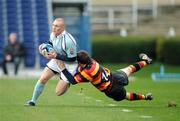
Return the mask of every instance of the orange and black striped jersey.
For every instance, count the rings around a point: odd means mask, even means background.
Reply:
[[[110,84],[111,83],[110,80],[111,74],[110,70],[99,65],[99,63],[94,60],[92,60],[92,63],[87,65],[84,67],[79,66],[77,69],[77,71],[74,76],[72,80],[72,77],[70,80],[69,75],[70,74],[66,74],[63,72],[70,82],[71,83],[75,83],[73,84],[84,82],[91,82],[97,89],[101,91],[105,91]]]

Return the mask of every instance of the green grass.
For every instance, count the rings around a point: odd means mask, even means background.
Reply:
[[[140,121],[179,121],[180,107],[180,83],[176,82],[153,82],[150,77],[151,72],[159,71],[159,66],[156,63],[131,76],[134,78],[126,88],[129,91],[141,92],[143,93],[152,92],[154,96],[154,101],[142,101],[130,102],[125,100],[120,102],[116,102],[107,97],[102,93],[95,89],[92,85],[88,84],[80,84],[75,86],[71,86],[67,93],[59,97],[54,94],[54,90],[57,82],[58,77],[53,79],[48,82],[44,90],[37,103],[37,107],[27,107],[23,104],[31,97],[34,86],[36,82],[37,78],[20,78],[16,77],[12,78],[4,77],[0,77],[0,121]],[[123,65],[103,64],[114,70],[127,66]],[[180,72],[180,68],[172,66],[167,66],[167,70],[170,72]],[[171,100],[177,101],[177,108],[167,107],[167,103]],[[127,110],[127,108],[131,112],[125,112],[122,110]],[[81,88],[84,90],[80,93]],[[109,106],[113,104],[115,106]],[[145,116],[146,118],[142,118]]]

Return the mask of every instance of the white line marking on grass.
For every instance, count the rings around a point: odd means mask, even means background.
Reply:
[[[91,99],[91,97],[87,96],[85,96],[85,99]]]
[[[134,110],[125,109],[122,109],[123,112],[128,112],[126,113],[131,112]]]
[[[114,104],[109,104],[107,105],[113,107],[117,105]]]
[[[152,116],[148,115],[142,115],[139,117],[143,118],[147,118],[145,119],[152,118]]]
[[[102,100],[96,100],[96,102],[102,102]]]

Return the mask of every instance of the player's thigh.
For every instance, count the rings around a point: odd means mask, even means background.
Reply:
[[[125,99],[126,95],[126,91],[124,87],[125,86],[120,85],[119,82],[115,81],[113,81],[113,83],[112,87],[110,91],[105,93],[107,96],[115,100],[116,101],[120,101]]]
[[[115,80],[117,84],[120,85],[124,86],[128,85],[129,82],[127,74],[123,71],[115,71],[117,72],[112,72],[112,79],[114,82]]]
[[[70,86],[69,83],[66,82],[62,80],[59,80],[58,84],[57,84],[55,92],[57,96],[59,96],[65,93],[69,87]]]
[[[124,68],[117,71],[123,71],[125,73],[127,74],[125,75],[129,76],[131,73],[131,69],[129,67],[125,67],[127,68]]]
[[[47,67],[45,67],[39,79],[40,82],[44,84],[51,78],[56,74],[52,71],[52,70]]]

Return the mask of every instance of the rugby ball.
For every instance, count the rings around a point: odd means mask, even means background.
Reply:
[[[49,52],[53,50],[53,46],[50,44],[43,44],[42,49],[42,50],[46,50],[45,51]]]
[[[51,44],[45,43],[44,43],[42,47],[42,53],[43,55],[47,55],[49,52],[53,50],[53,46]]]

